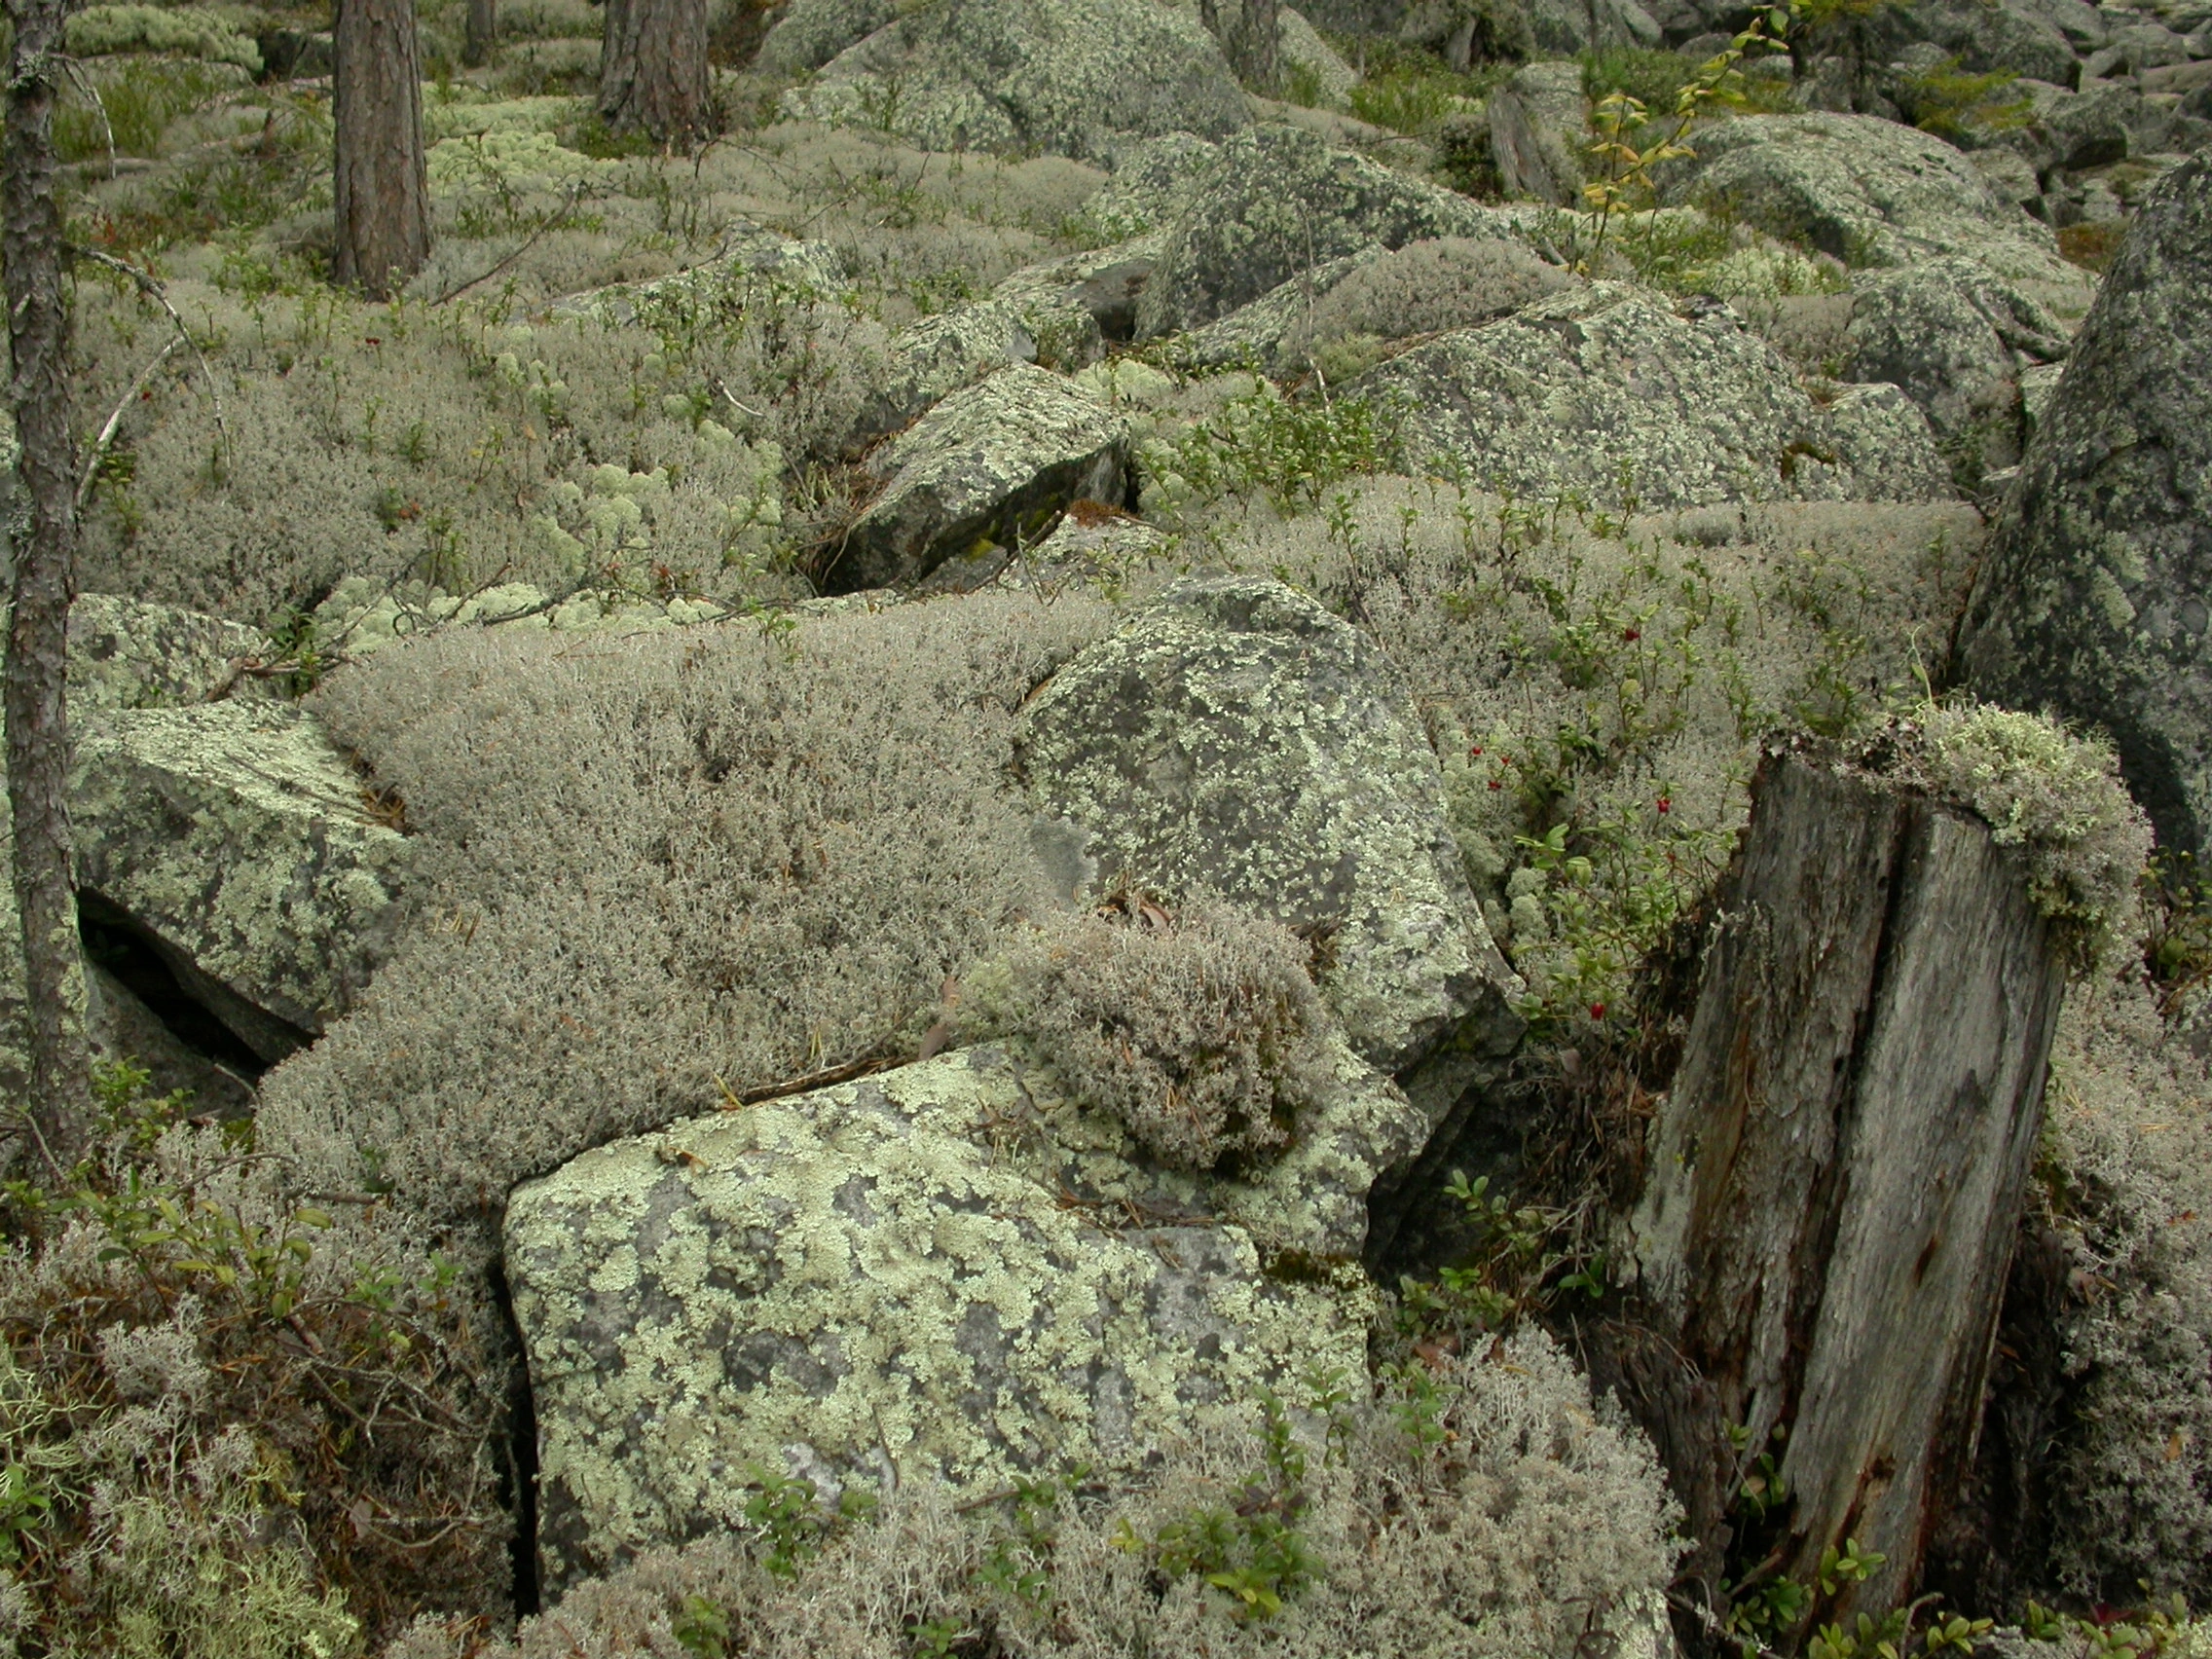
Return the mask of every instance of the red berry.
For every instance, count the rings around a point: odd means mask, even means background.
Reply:
[[[1657,809],[1660,813],[1665,814],[1671,812],[1671,796],[1662,795],[1657,798]]]
[[[1605,1012],[1605,1005],[1601,1002],[1595,1002],[1589,1005],[1589,1011],[1591,1017],[1595,1020],[1603,1019]]]

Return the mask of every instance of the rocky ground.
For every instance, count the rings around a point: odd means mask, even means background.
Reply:
[[[1805,1651],[2201,1652],[2212,1569],[2212,902],[2194,866],[2212,812],[2205,590],[2212,543],[2212,10],[2037,0],[1807,4],[1772,18],[1698,0],[1345,0],[1281,18],[1279,97],[1239,87],[1194,9],[1155,0],[805,0],[717,15],[724,135],[694,156],[653,154],[590,118],[600,15],[577,0],[508,0],[491,65],[460,68],[461,7],[424,10],[436,252],[400,300],[371,307],[328,288],[328,40],[315,18],[229,6],[92,6],[69,24],[82,71],[60,120],[72,237],[159,279],[79,263],[76,316],[85,546],[70,662],[86,1013],[102,1051],[103,1152],[68,1184],[10,1188],[0,1301],[0,1654],[1476,1654]],[[1682,1535],[1689,1493],[1588,1359],[1664,1278],[1642,1164],[1700,1154],[1666,1100],[1759,765],[1796,744],[1924,756],[1901,774],[2005,851],[2068,979],[1973,1443],[1910,1577],[1964,1624],[1849,1626],[1850,1584],[1884,1587],[1879,1560],[1777,1575],[1795,1474],[1785,1432],[1732,1446],[1726,1535]],[[20,968],[0,927],[0,1076],[20,1080]]]

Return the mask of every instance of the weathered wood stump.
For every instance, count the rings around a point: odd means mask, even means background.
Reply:
[[[1638,1301],[1606,1346],[1624,1396],[1654,1432],[1700,1545],[1688,1567],[1719,1598],[1724,1573],[1816,1585],[1823,1549],[1853,1538],[1888,1560],[1870,1578],[1815,1598],[1802,1622],[1891,1609],[1913,1591],[1930,1530],[1972,1464],[1987,1368],[2042,1112],[2045,1074],[2065,969],[2017,862],[1969,814],[1855,771],[1788,754],[1762,764],[1750,828],[1712,928],[1680,1060],[1651,1131],[1642,1192],[1633,1213]]]

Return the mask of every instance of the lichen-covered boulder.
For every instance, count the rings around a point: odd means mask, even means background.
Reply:
[[[287,705],[226,703],[100,713],[76,726],[70,778],[79,885],[119,913],[158,951],[184,988],[264,1061],[278,1060],[321,1031],[365,985],[396,921],[395,903],[410,856],[406,839],[372,809],[359,779],[311,715]]]
[[[1924,42],[1938,48],[1963,70],[1976,73],[2002,70],[2053,83],[2070,81],[2077,71],[2077,51],[2057,22],[2026,6],[1978,0],[1900,0],[1877,10],[1868,20],[1878,60],[1898,55],[1911,45]]]
[[[1008,548],[1041,538],[1054,516],[1074,500],[1089,498],[1119,504],[1125,494],[1126,437],[1124,420],[1063,377],[1018,363],[948,397],[870,460],[881,492],[856,522],[826,580],[837,591],[910,584],[986,540]]]
[[[1840,467],[1827,422],[1779,354],[1721,307],[1696,319],[1678,315],[1645,290],[1602,281],[1541,301],[1497,323],[1445,335],[1382,364],[1348,387],[1397,411],[1399,446],[1409,465],[1467,473],[1487,486],[1538,497],[1571,491],[1605,503],[1627,492],[1647,507],[1677,507],[1792,496],[1802,498],[1931,498],[1896,490],[1916,468],[1880,456],[1862,457],[1860,469]]]
[[[266,682],[239,673],[241,663],[264,656],[268,645],[256,629],[206,614],[108,594],[83,594],[71,608],[68,635],[68,687],[71,713],[79,717],[94,709],[129,709],[198,704],[217,693],[249,698],[268,695]]]
[[[2198,155],[2168,173],[2141,207],[2082,331],[1995,532],[1962,627],[1958,662],[1976,694],[2009,706],[2050,711],[2110,732],[2130,789],[2154,821],[2161,846],[2201,854],[2212,827],[2212,157]]]
[[[977,1493],[999,1490],[1013,1475],[1079,1460],[1125,1468],[1168,1436],[1317,1366],[1364,1369],[1366,1294],[1356,1270],[1319,1265],[1262,1214],[1248,1222],[1203,1181],[1145,1169],[1119,1124],[1074,1101],[1019,1051],[985,1046],[803,1096],[760,1103],[601,1148],[514,1192],[506,1214],[504,1261],[529,1363],[539,1440],[541,1570],[549,1588],[609,1568],[645,1547],[737,1524],[760,1473],[808,1475],[832,1498],[845,1487],[938,1479]],[[1386,1115],[1403,1100],[1385,1086],[1351,1090]]]
[[[783,111],[791,118],[885,130],[923,149],[1055,153],[1105,162],[1127,140],[1182,131],[1217,138],[1248,124],[1246,100],[1213,39],[1192,19],[1151,0],[943,0],[940,4],[909,8],[829,61],[814,80],[783,94]]]
[[[782,77],[795,77],[820,68],[851,46],[893,21],[898,14],[897,0],[792,0],[762,39],[754,65],[760,71]]]
[[[1288,349],[1288,341],[1306,317],[1350,276],[1385,256],[1381,243],[1371,243],[1359,250],[1299,273],[1264,295],[1204,325],[1168,340],[1161,349],[1165,360],[1182,371],[1197,373],[1226,368],[1256,367],[1272,375],[1299,371],[1303,354]]]
[[[1352,89],[1360,83],[1359,73],[1336,51],[1302,13],[1284,5],[1277,10],[1278,65],[1286,83],[1310,104],[1333,108],[1344,107]]]
[[[715,262],[647,280],[617,284],[566,297],[550,308],[556,316],[589,317],[614,327],[715,316],[719,312],[736,320],[748,307],[838,296],[850,288],[837,251],[829,243],[793,238],[756,226],[739,223],[727,233],[721,256]]]
[[[1786,470],[1798,494],[1807,499],[1826,498],[1830,488],[1850,498],[1871,502],[1924,502],[1943,499],[1956,494],[1954,471],[1923,411],[1894,384],[1877,383],[1849,386],[1820,412],[1824,448],[1817,456],[1800,456],[1796,466]]]
[[[1747,224],[1859,267],[1904,267],[1943,253],[1973,257],[2063,319],[2082,315],[2093,291],[2087,275],[2060,258],[2052,231],[2014,205],[2000,201],[1963,154],[1929,133],[1873,116],[1819,113],[1748,117],[1714,125],[1696,136],[1696,159],[1666,177],[1668,199],[1682,203],[1718,202]]]
[[[1357,373],[1360,345],[1368,346],[1367,363],[1382,353],[1382,343],[1484,324],[1576,284],[1578,279],[1564,269],[1544,263],[1524,243],[1509,240],[1446,238],[1416,241],[1392,253],[1378,243],[1301,273],[1261,298],[1164,345],[1164,353],[1176,366],[1191,370],[1254,365],[1274,376],[1303,373],[1324,360],[1332,381],[1346,362]]]
[[[1543,55],[1575,55],[1588,52],[1626,48],[1651,50],[1662,45],[1663,31],[1658,21],[1636,0],[1530,0],[1528,9],[1530,32],[1536,50]]]
[[[2064,329],[2047,311],[1977,261],[1952,254],[1900,270],[1864,272],[1856,276],[1849,336],[1857,380],[1895,384],[1919,406],[1970,489],[1984,472],[2015,464],[2019,459],[2019,374],[2028,365],[2063,358],[2070,346]]]
[[[1268,125],[1224,141],[1205,172],[1193,184],[1168,228],[1160,265],[1139,303],[1137,335],[1147,338],[1199,326],[1259,298],[1304,271],[1377,243],[1391,250],[1415,240],[1442,237],[1503,238],[1512,234],[1505,220],[1460,196],[1399,173],[1301,129]]]
[[[892,338],[881,372],[875,376],[853,435],[856,442],[900,429],[955,390],[974,384],[1012,364],[1032,364],[1066,374],[1088,366],[1103,354],[1103,340],[1094,315],[1076,299],[1061,293],[1035,293],[986,299],[922,319]]]
[[[1185,581],[1065,667],[1031,699],[1016,738],[1016,765],[1040,809],[1081,827],[1100,884],[1125,882],[1182,893],[1202,889],[1325,941],[1320,986],[1358,1052],[1395,1073],[1472,1024],[1477,1046],[1514,1041],[1520,983],[1497,951],[1474,899],[1445,815],[1441,773],[1392,669],[1361,632],[1272,578],[1223,577]]]
[[[1171,221],[1187,195],[1211,165],[1219,150],[1219,144],[1185,131],[1129,144],[1116,155],[1112,178],[1086,203],[1079,215],[1083,224],[1096,240],[1112,242],[1155,233]]]
[[[1517,71],[1487,101],[1492,152],[1505,194],[1564,205],[1581,205],[1583,184],[1589,172],[1588,100],[1584,92],[1582,64],[1571,61],[1530,64]]]

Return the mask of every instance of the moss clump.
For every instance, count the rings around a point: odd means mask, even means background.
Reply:
[[[974,978],[962,1018],[970,1027],[1018,1030],[1062,1074],[1076,1097],[1115,1114],[1152,1154],[1170,1165],[1204,1170],[1229,1159],[1270,1155],[1289,1143],[1300,1113],[1316,1104],[1325,1086],[1324,1011],[1305,966],[1307,949],[1288,930],[1211,901],[1198,901],[1173,915],[1147,900],[1130,896],[1089,915],[1054,915]]]
[[[2071,952],[2086,963],[2101,959],[2133,922],[2136,889],[2151,850],[2151,828],[2121,782],[2117,757],[2106,741],[2075,734],[2048,718],[1976,703],[1931,707],[1893,729],[1903,741],[1908,766],[1925,787],[1965,806],[1989,825],[1999,845],[2020,848],[2027,862],[2031,895],[2039,909],[2062,930]]]

